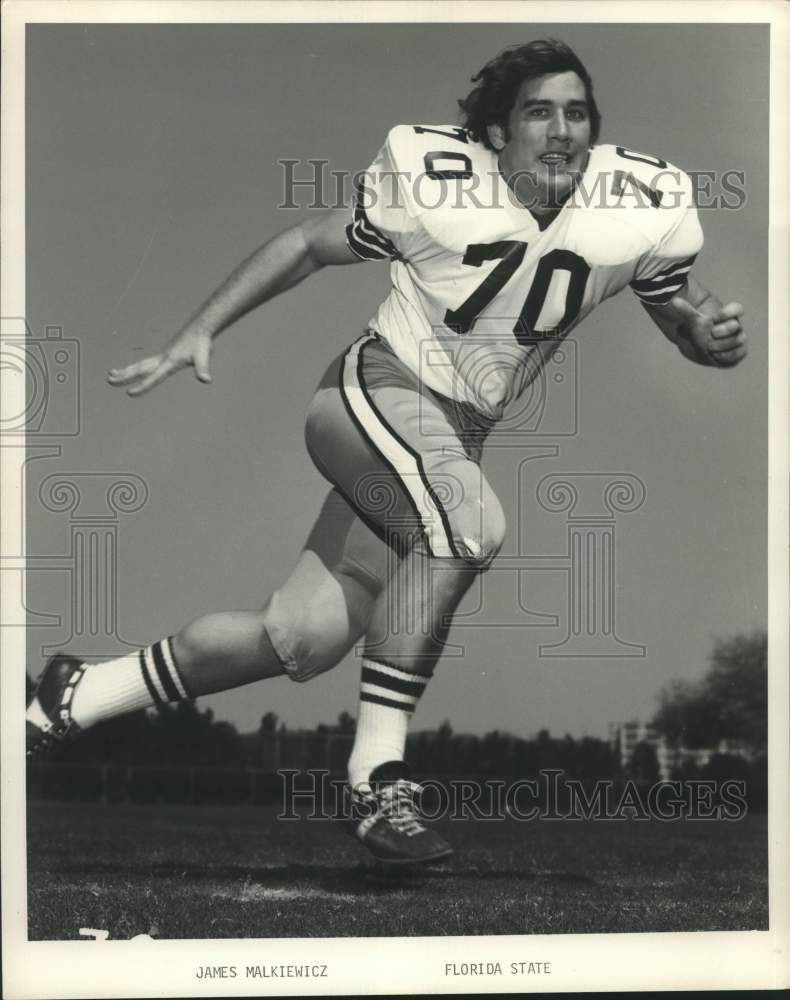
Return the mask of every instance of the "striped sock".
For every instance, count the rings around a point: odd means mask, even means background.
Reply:
[[[349,762],[349,783],[354,787],[367,782],[372,770],[384,762],[403,759],[409,720],[430,678],[411,673],[391,665],[365,658],[362,662],[361,688],[355,742]]]
[[[72,717],[78,726],[85,728],[101,720],[140,709],[189,698],[175,659],[170,637],[137,652],[105,663],[88,665],[82,679],[76,687],[71,708]]]

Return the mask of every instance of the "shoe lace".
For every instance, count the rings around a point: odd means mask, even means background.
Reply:
[[[69,731],[69,727],[59,727],[55,726],[43,734],[38,741],[28,750],[26,755],[29,759],[35,757],[45,757],[54,750],[54,748],[64,741]]]
[[[387,819],[394,829],[408,836],[412,836],[425,831],[414,803],[414,796],[421,791],[420,786],[404,779],[399,779],[380,790],[377,796],[379,814]]]

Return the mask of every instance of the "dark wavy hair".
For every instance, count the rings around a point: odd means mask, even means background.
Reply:
[[[518,91],[524,81],[552,73],[575,72],[584,83],[591,124],[591,144],[596,142],[600,131],[601,116],[594,98],[591,77],[578,56],[564,42],[549,38],[509,48],[500,53],[470,79],[478,85],[464,98],[458,101],[462,114],[462,124],[474,138],[490,149],[494,149],[488,135],[488,126],[494,125],[507,126],[508,116],[514,105]]]

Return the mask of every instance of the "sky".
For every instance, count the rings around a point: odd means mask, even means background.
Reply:
[[[102,507],[86,503],[72,515],[45,507],[39,490],[52,474],[75,475],[86,492],[130,473],[146,485],[141,509],[117,516],[117,629],[87,644],[106,658],[164,636],[207,611],[258,607],[290,572],[328,487],[305,453],[302,428],[310,399],[328,363],[359,335],[389,286],[383,263],[325,271],[238,322],[216,342],[211,387],[183,373],[142,399],[132,400],[105,383],[105,372],[158,350],[235,265],[271,235],[307,217],[310,209],[283,209],[283,160],[327,159],[330,170],[364,170],[394,123],[456,123],[456,100],[469,91],[471,75],[507,44],[551,35],[569,42],[590,69],[603,119],[601,140],[662,157],[688,171],[744,171],[747,200],[741,208],[700,211],[706,242],[694,273],[721,298],[743,301],[752,354],[730,373],[689,365],[654,327],[629,292],[603,304],[574,332],[557,389],[546,396],[555,425],[575,433],[492,438],[483,464],[510,523],[501,561],[461,605],[464,618],[449,636],[456,655],[444,658],[413,722],[416,730],[450,720],[456,731],[606,735],[609,722],[651,716],[659,690],[675,677],[700,678],[714,637],[764,626],[766,611],[767,381],[767,27],[744,25],[390,25],[36,25],[27,27],[26,208],[27,321],[36,338],[55,325],[79,351],[79,390],[63,411],[79,406],[79,434],[58,439],[60,455],[29,462],[27,485],[28,552],[52,563],[29,574],[27,604],[33,611],[61,616],[61,627],[28,627],[28,671],[39,673],[44,645],[80,650],[69,633],[75,578],[64,570],[75,519]],[[561,474],[589,485],[627,476],[645,490],[641,507],[615,516],[616,632],[621,641],[643,647],[644,656],[551,656],[539,647],[560,643],[567,632],[567,581],[561,569],[515,572],[520,559],[545,555],[561,566],[568,542],[567,513],[543,509],[536,492],[544,477]],[[350,656],[333,671],[303,686],[280,678],[199,701],[246,731],[272,710],[291,727],[310,726],[356,709],[358,661]]]

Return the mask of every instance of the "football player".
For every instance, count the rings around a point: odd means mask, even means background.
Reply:
[[[31,754],[112,715],[221,690],[284,673],[300,683],[330,669],[364,636],[357,732],[348,772],[357,835],[379,859],[395,863],[432,862],[450,853],[449,844],[421,821],[404,756],[408,723],[439,659],[454,610],[473,579],[494,561],[506,531],[502,507],[479,465],[483,443],[509,402],[525,389],[560,342],[598,303],[630,286],[651,318],[688,360],[730,369],[747,355],[739,303],[723,304],[689,274],[703,241],[687,175],[658,157],[598,142],[601,121],[589,74],[574,52],[557,40],[540,40],[504,51],[473,77],[474,89],[461,103],[462,126],[395,126],[363,178],[352,209],[323,212],[278,235],[241,264],[161,352],[109,373],[109,381],[137,398],[186,366],[209,383],[212,342],[236,319],[325,266],[389,260],[392,289],[362,334],[326,371],[308,411],[306,439],[311,457],[332,488],[292,574],[260,610],[208,614],[137,653],[92,666],[62,653],[47,663],[27,713]]]

